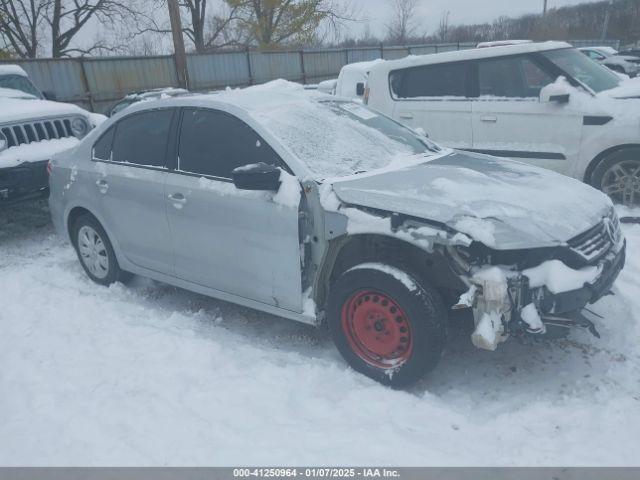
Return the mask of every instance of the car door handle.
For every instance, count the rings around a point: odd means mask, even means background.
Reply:
[[[402,113],[398,116],[402,119],[410,120],[414,118],[413,114],[407,113]]]
[[[482,122],[492,123],[496,123],[498,120],[497,116],[489,115],[485,115],[480,118]]]
[[[99,190],[102,194],[106,194],[108,190],[109,186],[108,182],[107,182],[104,180],[101,179],[96,181],[96,184]]]
[[[172,201],[175,208],[180,209],[187,203],[187,200],[183,194],[179,193],[174,193],[176,194],[169,195],[168,198]]]

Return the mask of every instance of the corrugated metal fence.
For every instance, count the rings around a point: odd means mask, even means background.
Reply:
[[[243,86],[262,83],[279,78],[305,83],[314,83],[337,76],[343,66],[350,63],[379,59],[396,59],[411,55],[422,55],[447,51],[475,48],[475,43],[451,43],[447,44],[404,46],[382,46],[361,48],[260,52],[220,52],[205,54],[191,54],[186,57],[191,90],[198,91],[216,90],[229,86]],[[23,67],[42,91],[53,93],[59,101],[76,103],[84,108],[98,112],[105,112],[116,101],[131,92],[178,85],[173,55],[140,57],[110,57],[0,61],[0,63],[16,63]],[[599,44],[609,45],[608,41],[575,41],[576,46]]]
[[[447,44],[394,47],[382,46],[366,48],[309,50],[262,52],[249,51],[220,52],[204,54],[188,54],[187,63],[191,90],[198,91],[216,90],[230,86],[243,86],[261,83],[280,78],[305,83],[314,83],[337,76],[343,66],[349,63],[372,60],[380,58],[391,59],[401,58],[410,54],[418,55],[453,50],[474,48],[474,43],[453,44]],[[74,103],[93,111],[104,112],[116,101],[131,92],[178,85],[174,59],[171,55],[146,57],[108,57],[1,61],[0,63],[14,63],[23,67],[42,91],[54,93],[58,101]]]

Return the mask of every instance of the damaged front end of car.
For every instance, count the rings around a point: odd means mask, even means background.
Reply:
[[[452,309],[473,309],[475,328],[471,338],[474,345],[479,348],[493,350],[511,335],[529,334],[542,336],[550,328],[557,330],[578,327],[585,328],[599,338],[595,325],[583,313],[584,308],[611,292],[611,288],[624,265],[626,245],[616,214],[613,210],[600,223],[557,247],[520,250],[496,250],[474,241],[468,246],[451,246],[447,250],[452,265],[462,280],[469,286]]]

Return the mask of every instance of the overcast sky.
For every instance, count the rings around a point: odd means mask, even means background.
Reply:
[[[450,11],[450,24],[461,24],[480,23],[490,21],[502,15],[517,16],[528,13],[541,13],[543,8],[543,0],[418,0],[419,7],[418,24],[419,33],[434,33],[442,16],[443,12]],[[349,26],[348,31],[352,32],[353,36],[360,36],[365,27],[366,23],[370,24],[372,34],[380,36],[385,34],[385,26],[391,14],[391,0],[351,0],[360,17],[369,19]],[[549,8],[586,3],[585,0],[548,0]]]

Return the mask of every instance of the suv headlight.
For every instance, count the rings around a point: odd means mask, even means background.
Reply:
[[[8,142],[4,134],[0,131],[0,152],[8,148]]]
[[[71,128],[73,135],[79,139],[83,138],[87,134],[89,130],[89,124],[85,118],[81,117],[76,117],[71,120]]]

